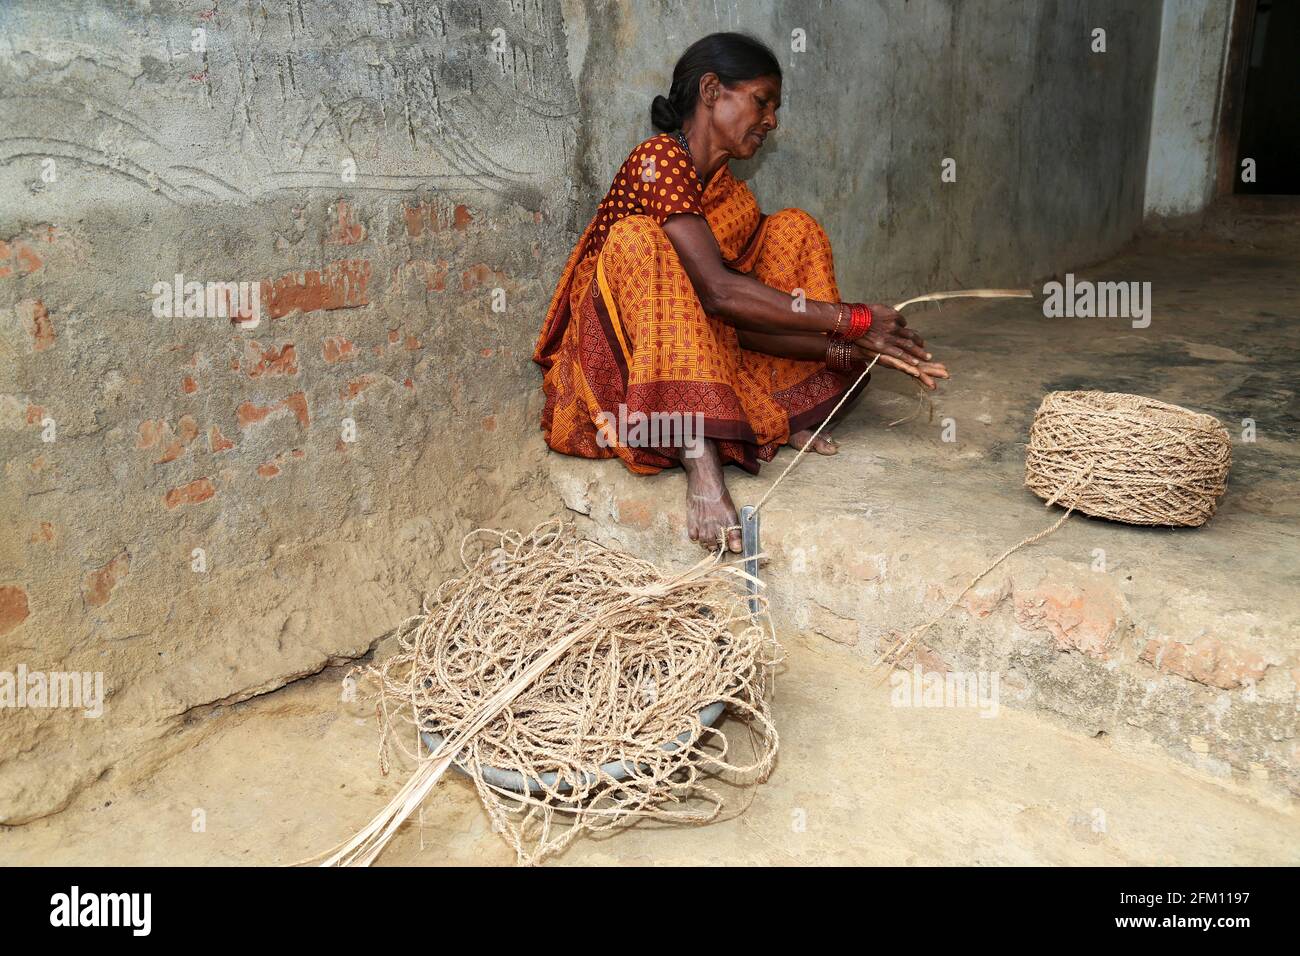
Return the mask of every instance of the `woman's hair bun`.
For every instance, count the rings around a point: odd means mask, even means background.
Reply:
[[[651,121],[656,128],[664,132],[673,132],[681,127],[681,117],[668,98],[662,95],[658,95],[653,98],[651,109]]]

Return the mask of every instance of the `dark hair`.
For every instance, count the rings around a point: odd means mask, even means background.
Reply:
[[[654,127],[664,132],[671,132],[681,128],[683,121],[691,115],[698,101],[700,78],[707,73],[716,73],[724,85],[730,88],[737,82],[771,75],[780,78],[782,73],[776,56],[766,44],[752,35],[733,32],[719,32],[705,36],[691,45],[675,64],[669,96],[655,96],[651,106],[651,120]]]

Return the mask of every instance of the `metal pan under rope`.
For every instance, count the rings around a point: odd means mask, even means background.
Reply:
[[[482,773],[484,781],[493,787],[518,793],[525,793],[525,776],[518,771],[484,767]],[[526,782],[526,792],[536,793],[555,788],[558,772],[550,771],[542,773],[538,778],[528,778]],[[600,766],[601,773],[617,781],[625,779],[631,774],[628,761],[615,761]],[[722,715],[725,706],[723,702],[715,702],[698,713],[700,723],[705,727],[712,727]],[[443,736],[430,731],[421,731],[421,737],[431,752],[436,752],[443,742]],[[675,738],[660,745],[661,749],[671,752],[686,744],[690,738],[690,731],[686,731]],[[469,776],[469,772],[456,761],[451,765],[460,773]],[[595,782],[594,775],[588,774],[588,784]],[[565,782],[559,789],[568,790],[571,786]]]

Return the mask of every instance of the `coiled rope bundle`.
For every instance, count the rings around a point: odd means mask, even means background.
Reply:
[[[1042,401],[1031,427],[1026,460],[1025,485],[1042,499],[1094,516],[1139,525],[1200,526],[1215,514],[1218,498],[1224,494],[1231,461],[1231,442],[1226,428],[1211,416],[1141,396],[1097,391],[1059,391],[1049,393]]]
[[[893,670],[915,649],[921,637],[954,607],[974,585],[1013,553],[1054,533],[1076,512],[1138,525],[1201,526],[1213,515],[1224,491],[1231,462],[1231,444],[1227,429],[1211,416],[1141,396],[1095,391],[1056,391],[1044,397],[1032,423],[1026,461],[1025,485],[1049,505],[1058,504],[1067,510],[1054,524],[1018,542],[977,573],[939,613],[900,637],[879,656],[876,663]]]

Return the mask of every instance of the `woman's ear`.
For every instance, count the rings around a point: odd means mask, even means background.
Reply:
[[[716,73],[710,72],[705,74],[700,78],[699,91],[699,98],[701,103],[711,108],[715,103],[721,88],[721,81]]]

